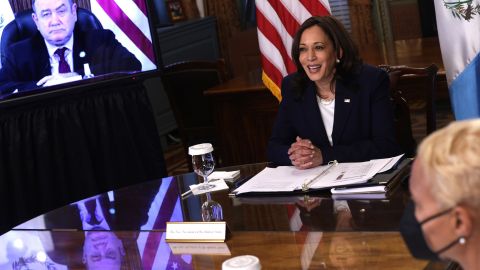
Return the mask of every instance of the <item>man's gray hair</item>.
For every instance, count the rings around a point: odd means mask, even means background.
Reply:
[[[32,0],[32,9],[34,13],[36,12],[35,9],[35,1],[37,0]],[[70,4],[70,8],[73,4],[73,0],[68,0]]]

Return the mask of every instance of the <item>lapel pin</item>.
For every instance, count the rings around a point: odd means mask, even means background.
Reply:
[[[350,103],[350,99],[344,99],[345,104],[346,103]]]

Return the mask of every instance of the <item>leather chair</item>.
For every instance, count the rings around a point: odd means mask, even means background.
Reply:
[[[226,81],[226,75],[225,64],[222,59],[217,61],[189,61],[176,63],[165,66],[162,80],[168,97],[177,123],[180,136],[183,144],[185,155],[189,163],[190,170],[192,170],[191,158],[188,155],[188,147],[194,144],[208,142],[213,144],[217,161],[219,164],[221,159],[219,155],[216,132],[213,118],[212,105],[209,100],[204,94],[206,90],[222,83]]]
[[[437,77],[438,67],[434,64],[424,68],[415,68],[404,66],[396,66],[380,65],[379,67],[385,70],[389,74],[390,80],[390,92],[393,103],[396,126],[397,139],[400,145],[407,156],[411,157],[415,156],[417,144],[413,136],[412,124],[409,105],[403,95],[409,92],[423,96],[426,106],[426,136],[436,130],[436,105]]]
[[[9,46],[14,43],[33,36],[38,32],[37,28],[32,18],[32,8],[27,10],[21,11],[16,14],[15,19],[5,26],[2,35],[0,43],[0,48],[1,62],[3,66],[5,60],[4,57],[6,51]],[[88,31],[94,29],[104,29],[100,22],[92,12],[86,9],[82,8],[77,8],[77,17],[76,28],[78,27],[82,31]]]

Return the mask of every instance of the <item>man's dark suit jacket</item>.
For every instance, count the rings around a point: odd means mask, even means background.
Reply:
[[[83,76],[84,72],[83,64],[88,63],[93,74],[100,75],[114,72],[127,71],[137,71],[141,70],[141,64],[132,53],[131,53],[116,40],[114,34],[109,30],[103,30],[99,29],[86,32],[74,31],[73,58],[74,66],[72,71],[76,72]],[[34,37],[18,42],[10,46],[5,55],[6,59],[5,64],[0,71],[0,94],[6,94],[18,89],[19,91],[37,88],[36,83],[44,77],[51,74],[51,67],[47,50],[44,39],[38,31]],[[81,58],[80,53],[85,51],[85,57]]]
[[[324,163],[335,160],[339,162],[346,162],[367,161],[371,159],[391,157],[400,153],[400,149],[395,138],[393,112],[388,90],[389,82],[388,75],[383,71],[370,65],[363,65],[358,73],[351,77],[348,82],[340,80],[336,80],[334,121],[332,134],[333,146],[330,145],[324,126],[316,97],[316,87],[314,82],[309,82],[307,87],[302,96],[297,98],[291,86],[293,74],[285,77],[282,83],[282,97],[276,121],[273,128],[272,135],[268,143],[268,159],[278,165],[292,165],[287,152],[297,135],[304,139],[310,139],[322,152]]]

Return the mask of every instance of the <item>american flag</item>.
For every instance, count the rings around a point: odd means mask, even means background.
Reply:
[[[302,270],[310,269],[310,265],[315,253],[322,238],[323,234],[322,232],[309,231],[303,223],[300,216],[300,211],[298,207],[294,204],[286,205],[289,220],[290,230],[295,233],[295,241],[298,245],[302,246],[300,257],[301,267],[302,265]]]
[[[263,83],[270,89],[274,96],[281,100],[281,84],[282,78],[288,74],[297,71],[291,57],[291,47],[294,35],[299,26],[307,19],[312,16],[322,16],[331,14],[330,8],[328,0],[256,0],[256,9],[259,45],[262,59],[262,65],[263,69],[262,76]]]
[[[171,177],[163,178],[159,191],[154,198],[148,213],[149,217],[146,224],[141,227],[142,231],[137,238],[137,244],[139,252],[142,258],[142,269],[146,270],[181,269],[193,269],[191,255],[174,255],[166,241],[166,234],[161,230],[165,230],[167,221],[183,221],[183,216],[177,184]]]
[[[147,14],[146,0],[90,0],[91,10],[101,22],[104,28],[112,30],[115,34],[118,41],[132,53],[133,53],[142,64],[142,70],[151,70],[156,68],[154,52]]]

